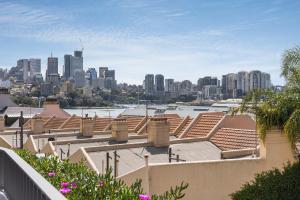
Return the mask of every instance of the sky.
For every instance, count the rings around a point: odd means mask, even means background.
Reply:
[[[9,68],[16,65],[17,60],[23,58],[42,58],[42,73],[46,72],[47,58],[52,54],[59,59],[59,71],[62,72],[64,54],[72,54],[74,50],[83,50],[84,60],[84,68],[105,66],[116,70],[116,77],[119,83],[141,84],[146,73],[162,74],[167,78],[173,78],[179,81],[188,79],[195,83],[202,76],[216,76],[220,78],[224,74],[242,71],[259,70],[270,73],[273,85],[283,84],[284,80],[280,76],[280,71],[282,56],[285,50],[300,45],[300,8],[300,0],[294,0],[93,0],[24,0],[14,1],[0,0],[0,67]]]

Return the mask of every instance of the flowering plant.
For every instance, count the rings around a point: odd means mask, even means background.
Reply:
[[[151,195],[144,193],[144,192],[141,186],[141,180],[137,180],[134,184],[127,186],[122,180],[118,180],[111,175],[111,169],[108,173],[99,175],[95,172],[86,167],[83,163],[71,163],[67,160],[62,161],[55,157],[51,156],[43,158],[38,158],[33,154],[25,150],[16,150],[19,155],[42,175],[68,199],[75,200],[92,200],[96,199],[119,200],[175,200],[182,199],[185,195],[183,191],[188,187],[189,184],[181,183],[181,185],[171,189],[162,195]]]

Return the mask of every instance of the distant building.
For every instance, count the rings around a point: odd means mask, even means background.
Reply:
[[[270,74],[262,72],[261,77],[261,88],[266,89],[270,89],[271,87],[271,79]]]
[[[75,71],[74,77],[75,87],[76,88],[84,87],[86,83],[85,78],[85,73],[82,69],[82,71],[77,71],[79,70]]]
[[[251,71],[249,75],[249,79],[250,83],[249,85],[250,91],[261,88],[261,71],[255,70],[256,71]]]
[[[51,82],[53,82],[53,79],[57,80],[58,77],[59,79],[58,68],[58,58],[56,57],[52,57],[52,56],[48,58],[47,62],[46,77],[46,81]]]
[[[30,77],[32,78],[37,74],[41,74],[41,59],[36,59],[32,58],[30,59],[29,60],[29,65]]]
[[[146,95],[150,95],[150,96],[154,95],[154,75],[152,74],[147,74],[145,77],[145,93]]]
[[[191,93],[192,89],[192,82],[188,80],[185,80],[181,82],[180,87],[180,95],[187,95]]]
[[[61,91],[61,92],[67,94],[74,91],[74,83],[70,81],[66,81],[62,84]]]
[[[245,71],[240,71],[239,73],[238,71],[237,78],[237,96],[240,97],[245,95],[249,92],[250,88],[250,86],[249,73]]]
[[[207,77],[199,78],[197,83],[199,91],[200,90],[202,90],[204,86],[212,85],[217,86],[218,86],[218,81],[217,77],[205,76]]]
[[[165,79],[165,92],[174,92],[174,79]]]
[[[89,68],[86,72],[86,78],[88,82],[89,86],[93,87],[94,89],[97,85],[97,72],[95,68]]]
[[[237,74],[231,73],[228,74],[223,76],[222,79],[222,91],[225,98],[236,98],[237,96]]]
[[[164,86],[165,88],[164,83],[164,76],[160,74],[156,74],[158,75],[155,75],[155,90],[156,94],[160,96],[164,95]]]
[[[22,73],[22,77],[23,75],[22,79],[24,82],[27,81],[27,80],[29,76],[29,63],[28,59],[21,59],[17,61],[17,67]]]
[[[74,51],[74,56],[70,55],[65,55],[64,58],[64,76],[67,80],[68,79],[72,77],[74,78],[75,73],[79,71],[79,72],[83,71],[83,62],[82,51]]]
[[[99,78],[105,78],[105,72],[108,71],[108,67],[99,67]]]
[[[51,83],[41,83],[40,88],[40,95],[46,97],[50,95],[52,95],[52,88]]]

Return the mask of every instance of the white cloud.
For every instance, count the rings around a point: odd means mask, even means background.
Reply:
[[[172,77],[178,80],[191,79],[194,83],[200,77],[206,75],[215,75],[220,76],[229,72],[236,72],[240,70],[250,70],[255,68],[271,72],[276,76],[276,81],[280,82],[278,70],[280,61],[280,56],[276,50],[269,53],[265,53],[268,49],[260,49],[250,42],[246,43],[241,43],[234,35],[234,31],[248,29],[256,25],[255,23],[244,22],[239,24],[225,27],[220,27],[188,32],[183,34],[174,33],[166,35],[154,35],[147,33],[140,34],[135,31],[135,27],[121,28],[102,28],[101,30],[94,28],[76,28],[69,24],[62,24],[59,12],[55,16],[44,10],[33,8],[19,4],[0,2],[0,35],[5,36],[28,39],[46,43],[56,43],[60,45],[69,45],[75,48],[81,49],[79,39],[81,39],[85,48],[84,55],[84,59],[85,67],[111,66],[117,70],[117,77],[120,82],[141,83],[143,78],[146,73],[161,73],[168,77]],[[160,12],[162,16],[177,17],[189,14],[183,10],[162,10],[156,9],[156,12]],[[149,6],[146,0],[138,4],[133,3],[133,1],[127,1],[122,5],[127,8],[143,8]],[[45,49],[45,60],[49,53],[49,49]],[[60,55],[60,63],[62,64],[63,55]],[[15,26],[7,26],[12,23]],[[72,52],[64,52],[69,55]],[[40,25],[44,27],[35,28]]]

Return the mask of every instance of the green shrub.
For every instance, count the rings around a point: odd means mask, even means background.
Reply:
[[[244,185],[240,191],[231,194],[232,200],[295,200],[300,199],[300,163],[299,162],[292,164],[288,163],[284,168],[284,170],[282,171],[275,169],[256,175],[255,180],[251,182]]]
[[[81,163],[71,163],[68,161],[60,161],[57,157],[51,156],[40,158],[37,157],[33,154],[25,150],[15,150],[18,154],[44,177],[55,187],[69,199],[80,200],[80,199],[89,200],[101,199],[112,200],[146,200],[150,199],[147,194],[144,193],[141,187],[141,180],[137,180],[133,185],[127,186],[123,181],[115,179],[110,172],[102,175],[98,175],[92,170],[91,170]],[[173,200],[182,199],[186,195],[182,192],[189,186],[183,183],[179,186],[177,186],[166,192],[162,195],[152,195],[150,200]]]

